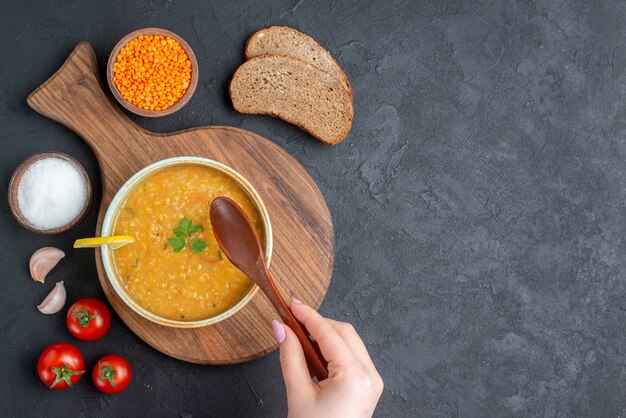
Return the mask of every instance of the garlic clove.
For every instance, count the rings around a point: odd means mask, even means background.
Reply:
[[[30,273],[33,280],[43,283],[47,275],[65,255],[63,251],[57,248],[51,247],[45,247],[36,251],[31,257],[29,264]]]
[[[59,312],[63,307],[66,301],[66,291],[64,286],[63,281],[59,281],[52,290],[46,297],[41,304],[37,306],[40,312],[47,314],[53,314]]]

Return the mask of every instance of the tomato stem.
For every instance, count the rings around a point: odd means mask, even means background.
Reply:
[[[115,388],[114,376],[117,374],[117,371],[113,369],[111,365],[107,365],[105,366],[100,366],[99,368],[102,376],[98,377],[98,380],[108,380],[112,387]]]
[[[52,367],[51,370],[56,375],[55,379],[50,388],[52,388],[62,381],[66,383],[68,387],[72,387],[71,376],[80,374],[84,373],[84,370],[78,371],[71,370],[69,367],[63,364],[59,367]]]
[[[83,308],[82,311],[78,312],[74,310],[72,311],[73,315],[77,317],[79,325],[83,327],[88,327],[89,324],[92,319],[94,319],[97,315],[98,314],[90,315],[86,308]]]

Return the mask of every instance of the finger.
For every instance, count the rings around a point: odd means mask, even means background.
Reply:
[[[295,334],[289,327],[275,320],[272,323],[273,332],[280,345],[280,360],[281,368],[287,392],[289,398],[293,395],[295,399],[312,395],[313,385],[306,363],[302,348]]]
[[[298,301],[292,300],[290,307],[294,315],[306,328],[310,334],[318,344],[323,355],[328,363],[334,362],[338,364],[347,365],[353,361],[354,356],[345,342],[329,322],[311,307]]]
[[[364,343],[352,325],[348,323],[338,321],[331,319],[327,319],[340,336],[343,338],[347,345],[363,366],[367,368],[370,373],[374,372],[378,373]]]

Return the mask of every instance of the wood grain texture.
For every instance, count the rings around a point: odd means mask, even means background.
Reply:
[[[204,127],[164,134],[150,132],[135,125],[104,91],[98,74],[95,55],[89,43],[82,42],[75,48],[59,71],[28,97],[28,104],[39,113],[63,124],[81,136],[92,148],[100,165],[103,192],[96,233],[99,234],[106,209],[116,192],[130,176],[145,166],[165,158],[188,155],[205,157],[227,164],[246,177],[257,190],[267,207],[273,227],[274,247],[271,270],[280,291],[288,299],[292,294],[315,307],[319,306],[329,285],[334,261],[334,234],[331,216],[321,193],[304,168],[282,149],[259,135],[241,129],[229,127]],[[155,348],[170,356],[191,362],[205,364],[230,364],[251,360],[277,348],[270,326],[271,319],[279,318],[268,301],[260,292],[237,314],[215,325],[192,329],[174,329],[155,324],[141,317],[128,308],[114,292],[103,270],[100,254],[96,251],[96,263],[101,284],[112,306],[125,323],[141,338]]]

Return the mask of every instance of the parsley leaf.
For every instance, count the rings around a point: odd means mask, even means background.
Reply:
[[[181,251],[187,244],[188,238],[203,230],[202,225],[193,223],[190,219],[185,217],[179,222],[179,226],[173,229],[175,237],[168,238],[168,241],[171,245],[174,251],[177,252]],[[208,247],[208,244],[199,238],[195,238],[189,245],[194,253],[199,253]]]
[[[181,251],[184,247],[186,243],[186,239],[184,237],[180,236],[176,236],[176,237],[169,238],[168,241],[172,246],[174,251],[177,252]]]
[[[178,236],[185,235],[189,236],[196,233],[200,230],[200,225],[194,225],[188,218],[184,217],[179,223],[179,227],[175,228],[174,233]]]
[[[195,238],[191,243],[190,247],[194,253],[199,253],[208,247],[208,244],[199,238]]]

